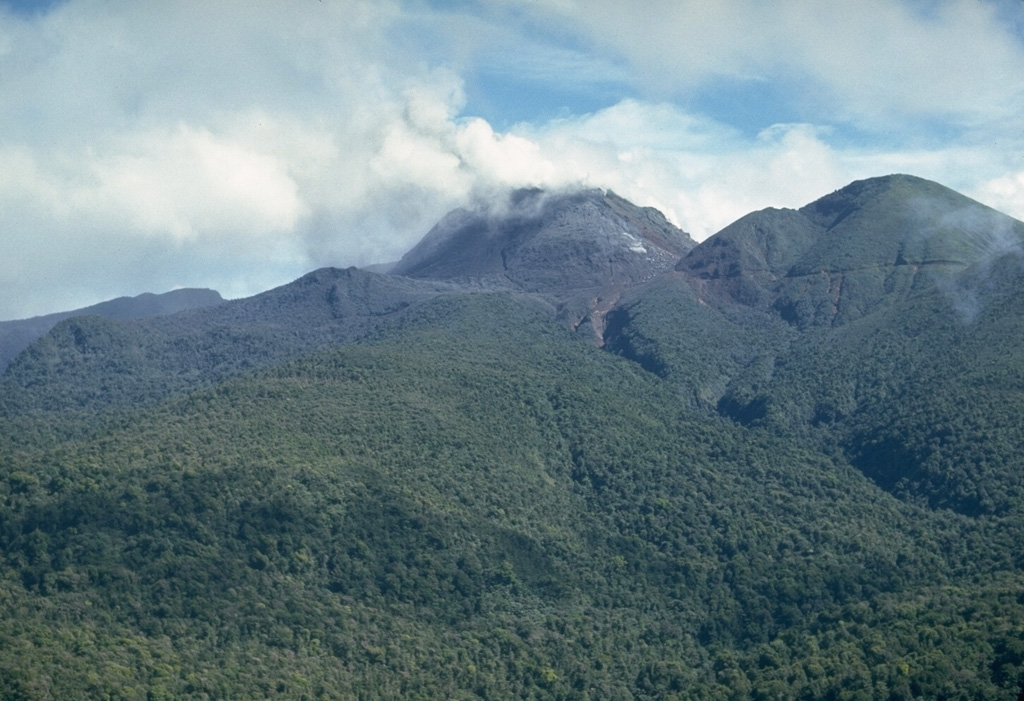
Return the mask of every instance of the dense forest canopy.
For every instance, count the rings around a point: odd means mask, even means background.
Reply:
[[[79,315],[62,321],[15,358],[0,381],[0,699],[60,698],[1015,699],[1024,691],[1024,449],[1019,428],[1024,401],[1022,225],[927,180],[892,175],[853,184],[802,209],[756,211],[698,246],[656,213],[598,191],[543,197],[506,216],[464,211],[445,218],[394,274],[325,269],[253,298],[134,320]],[[475,233],[473,254],[454,259],[445,252]]]

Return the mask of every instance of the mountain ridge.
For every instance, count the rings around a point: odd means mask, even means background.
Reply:
[[[59,312],[18,320],[0,321],[0,375],[19,353],[61,321],[71,317],[94,315],[124,320],[171,314],[190,309],[217,305],[225,301],[215,290],[183,288],[160,294],[144,293],[131,297],[121,297],[71,311]]]
[[[919,287],[916,280],[922,269],[947,280],[966,268],[1012,250],[1024,250],[1024,224],[938,184],[914,176],[894,175],[857,181],[798,210],[769,209],[749,214],[701,243],[676,265],[678,270],[692,275],[713,294],[756,307],[767,307],[795,325],[842,324],[868,312],[890,293],[907,294]],[[855,287],[856,303],[851,303],[849,285]]]
[[[322,268],[281,286],[252,297],[224,302],[214,307],[189,309],[171,316],[125,321],[95,317],[71,317],[61,322],[14,360],[7,373],[0,377],[0,403],[27,409],[57,406],[71,399],[82,407],[159,401],[176,392],[185,391],[336,344],[353,341],[370,333],[391,316],[398,316],[409,306],[454,289],[450,284],[383,275],[357,269]]]
[[[507,204],[495,210],[455,210],[434,227],[390,273],[325,268],[250,298],[185,312],[185,316],[139,322],[146,328],[126,327],[135,364],[141,355],[170,353],[178,358],[155,372],[186,389],[201,376],[211,381],[333,344],[356,341],[436,295],[503,291],[527,296],[588,341],[663,370],[677,365],[638,348],[648,344],[629,325],[630,311],[649,290],[674,290],[661,308],[686,304],[684,327],[704,318],[693,331],[732,345],[739,356],[750,354],[740,348],[761,343],[731,322],[712,319],[711,307],[729,317],[744,316],[735,305],[777,318],[799,329],[844,324],[936,287],[965,315],[974,314],[986,285],[973,271],[1001,254],[1024,250],[1024,225],[939,185],[911,176],[896,175],[857,181],[798,210],[771,208],[746,215],[698,245],[651,208],[637,208],[610,192],[590,190],[566,194],[527,190],[512,193]],[[36,386],[61,366],[45,337],[19,361]],[[734,367],[708,386],[693,389],[699,405],[715,405],[740,368]],[[848,271],[822,265],[836,245],[852,239],[850,255],[866,263]],[[80,322],[52,331],[67,338],[110,333],[111,324]],[[943,275],[931,275],[922,253],[932,249],[958,251],[959,261],[937,263]],[[869,245],[857,240],[856,222],[875,212],[867,229]],[[25,397],[26,382],[11,378],[4,394]],[[687,352],[705,358],[697,366],[721,365],[692,345]],[[230,340],[238,344],[235,351],[201,352]],[[454,249],[475,238],[471,252],[453,256]],[[250,359],[231,360],[238,348],[250,348]],[[872,244],[879,237],[891,239],[881,251]],[[593,232],[587,224],[596,217],[605,222]],[[83,362],[81,354],[69,349],[71,363]],[[957,243],[965,223],[970,241]],[[994,233],[978,227],[987,222],[997,227]],[[574,256],[584,261],[576,266],[564,262]],[[787,335],[780,329],[772,333],[777,340]],[[920,241],[938,240],[930,249]],[[189,342],[173,340],[183,333]],[[926,209],[933,219],[920,219]]]
[[[801,209],[753,212],[694,248],[661,217],[602,192],[512,195],[523,211],[456,212],[405,262],[414,277],[326,267],[253,297],[162,317],[123,322],[91,316],[63,320],[16,359],[0,384],[0,698],[246,698],[815,699],[1016,698],[1024,689],[1024,437],[1018,427],[1024,408],[1024,289],[1019,224],[924,180],[893,176],[854,183]]]

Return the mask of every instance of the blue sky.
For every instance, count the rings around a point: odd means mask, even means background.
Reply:
[[[57,5],[62,4],[65,0],[3,0],[0,4],[6,6],[11,12],[25,16],[30,16],[45,12]]]
[[[73,308],[121,295],[191,286],[212,287],[231,297],[252,294],[324,265],[361,265],[398,258],[448,210],[520,186],[610,188],[642,205],[656,206],[699,240],[753,209],[802,205],[856,179],[900,171],[934,179],[1021,219],[1024,213],[1024,3],[1013,0],[821,0],[651,0],[639,5],[610,0],[388,0],[190,1],[68,0],[35,2],[0,0],[0,297],[0,320]]]

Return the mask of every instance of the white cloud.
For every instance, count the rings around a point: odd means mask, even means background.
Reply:
[[[477,176],[478,186],[513,187],[531,186],[554,187],[563,185],[572,177],[563,171],[544,154],[539,144],[527,138],[513,134],[496,134],[488,123],[481,119],[474,119],[459,127],[454,144],[462,162]]]
[[[275,232],[292,230],[307,210],[299,198],[297,185],[287,172],[287,165],[271,155],[211,133],[208,129],[179,124],[175,128],[130,135],[121,146],[90,163],[96,185],[68,192],[67,200],[77,213],[123,221],[126,229],[142,235],[166,236],[173,240],[194,240],[204,235],[245,235],[256,238]]]
[[[863,4],[731,1],[712,3],[655,1],[642,9],[608,0],[497,0],[447,11],[397,1],[135,3],[124,0],[70,0],[44,15],[28,19],[0,14],[0,319],[80,306],[113,296],[190,285],[213,286],[229,296],[255,293],[322,265],[364,264],[399,258],[447,209],[506,187],[584,185],[610,188],[642,204],[658,207],[700,239],[756,207],[799,206],[856,178],[903,170],[938,180],[1019,216],[1024,214],[1023,168],[1015,156],[1024,146],[1016,121],[1021,97],[1006,77],[1024,74],[1021,45],[984,1],[954,0],[922,6],[869,0]],[[632,85],[635,96],[607,99],[604,108],[502,129],[467,111],[466,82],[481,69],[553,89],[568,83]],[[809,87],[807,93],[780,96],[808,114],[798,123],[776,125],[767,116],[759,131],[697,113],[693,96],[722,80]],[[953,135],[947,142],[912,138],[923,115]]]
[[[771,206],[799,206],[844,183],[843,155],[834,152],[821,140],[816,130],[806,125],[777,125],[752,141],[720,125],[701,120],[668,105],[628,101],[578,120],[557,122],[535,134],[545,153],[564,168],[565,180],[584,179],[589,185],[608,187],[642,205],[658,207],[699,241],[751,210]]]
[[[910,173],[942,182],[1018,217],[1022,213],[1021,180],[1015,175],[986,180],[985,173],[1003,173],[1008,162],[977,146],[954,143],[944,148],[918,149],[883,148],[877,145],[834,145],[829,129],[807,124],[779,124],[768,127],[754,138],[666,104],[651,104],[628,100],[594,114],[532,127],[521,127],[531,146],[528,150],[551,166],[547,182],[576,183],[610,188],[642,205],[656,206],[700,241],[748,212],[766,207],[799,207],[857,179],[898,172]]]
[[[942,0],[926,3],[867,0],[857,3],[834,0],[811,3],[795,0],[766,3],[753,0],[651,0],[641,12],[631,5],[613,0],[532,2],[600,51],[612,52],[631,62],[635,82],[673,94],[686,94],[724,79],[796,84],[805,92],[799,96],[808,112],[875,128],[892,128],[892,117],[923,116],[951,118],[968,123],[1019,113],[1024,97],[1024,87],[1010,77],[1024,74],[1024,49],[1014,27],[1000,19],[996,0]]]
[[[970,195],[992,207],[1019,219],[1024,220],[1024,170],[983,182],[971,189]]]

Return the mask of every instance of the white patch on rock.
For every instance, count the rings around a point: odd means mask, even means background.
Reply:
[[[627,239],[627,248],[631,251],[638,254],[645,254],[648,252],[644,244],[641,239],[627,232],[624,231],[620,234]]]

